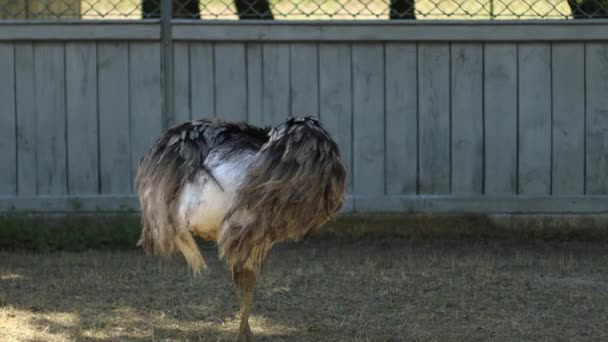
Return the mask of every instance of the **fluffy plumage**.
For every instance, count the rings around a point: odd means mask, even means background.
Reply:
[[[220,255],[231,268],[243,310],[239,340],[248,340],[250,335],[248,320],[255,278],[267,254],[274,244],[290,240],[299,240],[312,232],[336,214],[342,206],[346,187],[346,173],[337,145],[318,120],[307,117],[289,119],[273,129],[260,128],[241,122],[236,123],[213,119],[198,120],[184,123],[170,129],[161,136],[142,159],[137,174],[137,184],[142,212],[142,233],[138,243],[146,252],[158,255],[169,255],[178,249],[193,270],[198,271],[206,266],[193,236],[217,241]]]
[[[215,240],[214,231],[221,222],[228,208],[222,208],[230,194],[225,190],[234,189],[238,173],[243,172],[247,166],[246,159],[256,153],[268,139],[269,129],[258,128],[244,123],[231,123],[215,119],[186,122],[169,129],[156,142],[140,162],[136,181],[142,213],[142,232],[138,245],[151,254],[166,256],[178,249],[184,256],[189,265],[197,272],[206,265],[192,236],[199,235],[204,238]],[[213,172],[226,166],[240,166],[232,171],[237,173],[233,179],[225,179],[223,186]],[[214,218],[204,214],[210,211]]]
[[[251,164],[241,185],[237,190],[230,209],[222,225],[218,241],[220,256],[226,259],[229,265],[239,268],[243,267],[257,271],[270,248],[277,242],[300,239],[309,234],[334,215],[342,206],[345,189],[345,170],[336,145],[318,121],[308,118],[303,119],[291,119],[271,132],[269,141],[263,145]]]

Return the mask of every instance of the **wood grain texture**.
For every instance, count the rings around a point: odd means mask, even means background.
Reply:
[[[562,215],[567,214],[605,214],[605,202],[608,198],[607,196],[558,196],[554,197],[542,196],[517,196],[513,195],[497,196],[469,196],[447,195],[426,195],[410,196],[403,195],[388,197],[384,196],[380,197],[366,196],[353,198],[356,213],[414,213],[437,214],[550,214]],[[563,215],[552,218],[563,219]]]
[[[140,160],[158,137],[162,130],[161,93],[160,44],[152,42],[129,42],[129,71],[130,123],[131,155],[131,178],[135,177]]]
[[[419,102],[419,172],[418,176],[419,182],[419,194],[443,194],[450,193],[450,70],[449,45],[441,43],[433,44],[425,43],[418,46],[419,75],[418,92]]]
[[[191,111],[190,106],[191,100],[190,77],[190,59],[189,46],[187,42],[177,42],[173,44],[173,67],[174,77],[173,88],[174,100],[173,104],[174,108],[174,114],[173,123],[176,124],[191,120]]]
[[[37,152],[36,147],[37,142],[36,125],[36,112],[34,100],[35,95],[34,80],[34,51],[32,43],[15,43],[15,76],[17,123],[17,145],[18,195],[23,196],[31,196],[37,194],[36,168],[36,156]]]
[[[304,20],[296,21],[289,20],[256,22],[248,21],[229,21],[219,22],[212,20],[178,23],[173,30],[173,37],[178,40],[221,41],[280,42],[379,42],[493,42],[510,43],[520,41],[536,42],[541,41],[605,41],[608,24],[600,19],[596,20],[580,20],[568,22],[553,20],[524,21],[516,20],[431,20],[408,21],[370,20],[340,21],[327,20],[317,21]]]
[[[262,45],[258,43],[246,43],[246,54],[247,58],[246,62],[247,76],[247,115],[248,122],[257,125],[263,125],[263,105],[262,92],[263,82],[262,49]]]
[[[290,80],[291,113],[295,116],[306,116],[311,115],[317,117],[319,114],[319,84],[318,53],[317,43],[297,43],[290,45],[290,71],[291,75]]]
[[[192,119],[210,118],[215,116],[214,70],[213,47],[212,43],[202,43],[194,42],[190,44],[190,89],[191,93],[190,100],[190,107]]]
[[[246,59],[246,48],[244,43],[217,43],[214,48],[215,60],[215,92],[216,116],[231,121],[241,121],[247,119],[247,82]]]
[[[264,44],[262,48],[262,64],[263,71],[262,76],[263,80],[262,89],[262,124],[274,126],[285,120],[290,114],[290,53],[288,44]]]
[[[330,132],[338,145],[347,170],[347,181],[348,191],[352,193],[352,166],[353,162],[352,129],[352,113],[351,46],[347,44],[319,44],[319,64],[320,110],[319,115],[323,124]]]
[[[586,193],[591,194],[608,194],[608,90],[608,43],[593,43],[586,45],[586,137]]]
[[[385,46],[386,73],[385,84],[386,118],[386,188],[387,194],[415,194],[417,190],[418,129],[417,112],[418,95],[417,88],[417,48],[415,44],[399,43],[392,43]]]
[[[384,117],[384,53],[383,44],[357,44],[352,48],[353,103],[353,194],[361,194],[376,195],[385,193],[385,148],[383,139],[385,126]]]
[[[552,120],[551,101],[551,55],[550,44],[527,43],[519,45],[518,56],[519,71],[518,80],[518,102],[519,106],[518,135],[518,153],[519,157],[518,170],[518,193],[525,195],[549,195],[551,190],[551,124]]]
[[[113,41],[120,40],[160,40],[160,26],[156,23],[145,23],[140,21],[124,22],[120,23],[116,22],[95,23],[84,20],[76,22],[64,22],[57,20],[58,21],[36,22],[20,22],[8,21],[0,22],[0,41],[21,41],[25,42],[40,41],[56,41],[109,40]]]
[[[97,97],[97,48],[94,42],[66,43],[66,87],[67,131],[68,175],[68,194],[92,194],[98,192],[99,178],[98,172],[99,166],[98,152]]]
[[[451,180],[452,193],[460,195],[477,195],[483,193],[483,46],[479,43],[458,43],[451,46],[451,109],[452,115],[451,126],[451,149],[452,153]]]
[[[485,194],[492,195],[498,195],[515,194],[517,189],[516,185],[517,179],[517,48],[516,44],[486,44],[484,54],[484,113],[485,117],[484,126],[485,145],[484,160],[485,167],[484,188]]]
[[[585,59],[584,44],[576,43],[559,43],[552,46],[552,65],[553,133],[552,195],[584,195],[585,171]]]
[[[65,55],[64,43],[35,43],[34,48],[34,88],[35,96],[34,100],[36,116],[36,152],[37,194],[42,195],[65,195],[67,191],[67,166],[66,143],[66,114],[65,91]]]
[[[0,75],[0,196],[17,196],[17,149],[16,128],[15,77],[15,64],[14,47],[12,43],[0,43]]]
[[[132,186],[131,163],[130,124],[129,63],[129,44],[124,42],[107,43],[98,43],[98,75],[99,125],[100,180],[100,190],[101,194],[112,193],[120,194],[131,193]]]

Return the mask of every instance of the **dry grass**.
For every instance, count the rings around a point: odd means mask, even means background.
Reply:
[[[368,235],[359,237],[318,237],[303,244],[283,246],[273,250],[257,288],[252,327],[260,341],[478,341],[556,341],[561,340],[608,341],[608,250],[606,242],[535,242],[459,239],[412,239],[383,235]],[[210,268],[201,279],[192,279],[180,258],[162,260],[141,255],[138,251],[101,251],[40,253],[0,251],[0,341],[222,341],[235,339],[237,306],[228,273],[216,257],[214,247],[204,247]]]

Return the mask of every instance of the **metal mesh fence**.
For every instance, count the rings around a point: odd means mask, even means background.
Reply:
[[[209,19],[266,19],[289,20],[316,19],[382,19],[405,20],[446,19],[569,19],[608,18],[608,0],[199,0],[172,0],[174,18]],[[160,17],[160,0],[0,0],[0,19],[136,19]]]

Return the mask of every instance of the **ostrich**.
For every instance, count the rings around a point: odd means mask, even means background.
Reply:
[[[166,256],[176,251],[181,252],[189,266],[198,274],[206,265],[194,238],[196,236],[217,242],[220,258],[224,260],[231,271],[241,311],[238,341],[251,341],[252,335],[248,321],[250,315],[255,281],[266,255],[274,244],[284,241],[297,241],[303,239],[338,212],[344,201],[346,172],[337,145],[318,120],[312,117],[290,118],[275,128],[259,128],[243,122],[229,122],[217,119],[205,119],[186,122],[173,127],[164,132],[141,160],[136,179],[142,214],[142,232],[137,244],[150,254]]]

